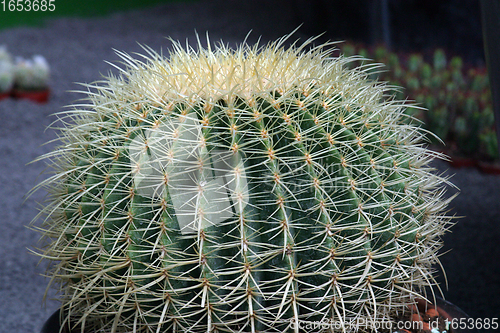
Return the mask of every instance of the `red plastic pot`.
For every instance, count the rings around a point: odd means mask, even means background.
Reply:
[[[500,175],[500,164],[496,163],[479,162],[478,165],[479,170],[484,173],[489,174]]]
[[[37,91],[27,91],[15,89],[12,93],[12,97],[19,99],[26,99],[39,103],[45,103],[49,100],[50,90],[48,89]]]
[[[478,169],[481,173],[487,174],[500,175],[500,163],[490,163],[482,161],[478,161],[474,159],[461,157],[452,156],[449,162],[450,166],[454,168],[458,168],[473,167]]]
[[[476,160],[469,158],[455,156],[451,156],[450,159],[449,163],[452,167],[457,168],[472,167],[476,167]]]
[[[4,99],[8,98],[12,95],[11,94],[10,92],[1,92],[0,95],[0,101]]]

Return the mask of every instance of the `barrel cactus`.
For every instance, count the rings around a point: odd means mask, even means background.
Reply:
[[[374,324],[379,320],[388,320],[418,297],[426,297],[426,287],[434,285],[433,272],[441,239],[451,220],[444,212],[449,200],[443,198],[445,180],[428,165],[437,155],[426,148],[424,131],[404,118],[407,104],[388,96],[385,84],[368,79],[366,68],[347,69],[352,57],[329,57],[330,44],[312,48],[310,44],[285,46],[285,38],[265,46],[213,47],[184,48],[176,42],[167,58],[146,47],[144,57],[139,59],[118,51],[124,62],[119,75],[110,75],[103,81],[88,85],[88,103],[77,104],[61,116],[60,146],[44,157],[55,173],[38,186],[47,188],[50,195],[42,211],[44,239],[49,240],[40,255],[52,261],[48,274],[61,290],[63,321],[90,332],[290,332],[320,331],[315,323],[329,323],[328,330],[353,331],[368,329],[351,323],[354,319]]]

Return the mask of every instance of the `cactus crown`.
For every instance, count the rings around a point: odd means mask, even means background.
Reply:
[[[41,159],[48,159],[56,173],[38,186],[47,187],[51,195],[41,214],[45,214],[43,231],[50,240],[42,255],[55,263],[49,273],[61,285],[66,320],[101,331],[196,332],[268,332],[299,331],[298,321],[335,321],[344,332],[363,328],[348,326],[349,319],[366,318],[376,321],[404,308],[428,285],[434,285],[432,265],[438,261],[436,253],[449,220],[443,213],[448,201],[443,199],[443,180],[427,164],[438,155],[424,148],[424,132],[404,119],[405,103],[386,96],[384,84],[367,80],[366,68],[347,69],[345,64],[354,58],[329,58],[326,45],[308,49],[310,42],[285,48],[285,38],[264,47],[243,45],[235,50],[223,46],[194,49],[176,43],[168,59],[148,48],[142,61],[118,51],[126,66],[119,75],[88,86],[88,103],[77,105],[62,115],[61,146]]]

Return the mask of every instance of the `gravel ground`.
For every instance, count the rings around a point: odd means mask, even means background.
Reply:
[[[25,201],[25,195],[40,178],[44,167],[43,163],[28,163],[54,146],[44,143],[55,138],[55,133],[45,128],[55,119],[51,115],[81,96],[67,91],[80,88],[74,82],[91,82],[97,80],[112,68],[102,60],[117,61],[113,48],[131,53],[142,51],[138,43],[149,45],[156,50],[167,50],[170,44],[164,37],[170,36],[174,39],[195,41],[195,29],[202,35],[208,30],[212,40],[222,40],[231,45],[242,41],[251,29],[250,42],[256,41],[260,35],[264,43],[292,31],[296,24],[287,6],[271,5],[261,0],[254,0],[252,6],[233,0],[230,8],[226,0],[206,0],[187,4],[166,4],[143,10],[121,13],[106,17],[90,19],[56,19],[39,28],[19,28],[0,31],[0,44],[5,44],[13,54],[27,57],[37,53],[45,56],[52,68],[51,88],[52,94],[48,104],[38,104],[21,100],[4,100],[0,102],[0,207],[6,208],[0,216],[0,332],[38,333],[42,324],[59,305],[51,299],[42,304],[47,279],[41,276],[44,270],[44,264],[38,265],[38,258],[30,254],[27,248],[34,248],[39,235],[26,227],[36,214],[37,202],[42,199],[43,193],[37,193]],[[452,204],[453,212],[465,218],[459,220],[452,233],[446,236],[446,250],[453,249],[441,258],[448,275],[449,291],[445,291],[447,298],[477,318],[498,316],[500,305],[498,288],[500,272],[497,260],[500,256],[500,252],[495,243],[500,237],[499,215],[500,177],[483,175],[473,169],[447,170],[454,175],[453,181],[461,188],[461,194]],[[437,163],[438,170],[445,171],[447,164]]]

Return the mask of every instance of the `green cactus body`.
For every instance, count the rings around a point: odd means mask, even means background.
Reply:
[[[437,49],[434,53],[434,54],[433,60],[434,68],[436,71],[441,71],[445,69],[447,65],[447,60],[445,52],[441,49]]]
[[[58,151],[48,156],[57,173],[45,183],[52,195],[46,209],[45,231],[52,239],[43,255],[55,261],[52,273],[60,284],[68,320],[99,332],[262,332],[307,331],[296,322],[337,322],[340,331],[356,331],[364,328],[348,325],[352,318],[384,319],[410,304],[423,287],[433,283],[431,265],[437,262],[436,252],[449,219],[442,213],[448,201],[441,200],[443,179],[433,174],[427,163],[436,156],[421,144],[423,133],[404,119],[405,103],[385,98],[385,85],[367,80],[363,69],[345,69],[350,58],[330,59],[322,49],[284,48],[281,41],[262,48],[252,47],[183,50],[178,43],[168,60],[147,49],[150,57],[145,63],[120,53],[128,66],[119,77],[112,77],[104,84],[90,85],[89,105],[69,112],[75,124],[66,125]]]

